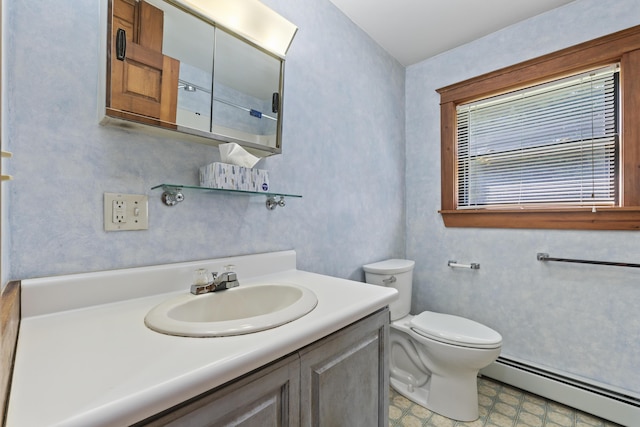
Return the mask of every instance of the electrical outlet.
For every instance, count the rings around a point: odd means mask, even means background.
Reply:
[[[104,193],[104,231],[144,230],[148,229],[148,196],[144,195],[123,194],[115,193]]]
[[[121,224],[126,223],[126,203],[123,199],[117,198],[119,199],[112,200],[112,223],[117,224]]]

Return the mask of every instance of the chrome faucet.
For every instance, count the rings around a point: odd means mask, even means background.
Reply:
[[[191,286],[190,290],[192,294],[197,295],[224,290],[239,286],[239,282],[237,279],[237,274],[232,270],[234,266],[225,266],[226,271],[218,275],[218,272],[213,272],[210,281],[206,269],[202,269],[196,270],[196,283]]]

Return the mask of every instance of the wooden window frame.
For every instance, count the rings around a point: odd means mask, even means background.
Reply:
[[[631,28],[464,81],[437,90],[441,99],[441,214],[446,227],[475,227],[498,228],[615,230],[640,230],[640,77],[640,25]],[[620,206],[610,207],[598,207],[595,213],[591,208],[565,208],[543,209],[530,208],[518,209],[457,209],[456,112],[457,105],[530,86],[615,62],[620,62],[621,114],[621,144],[620,155],[621,179]]]

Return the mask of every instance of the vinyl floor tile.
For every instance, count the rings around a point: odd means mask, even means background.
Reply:
[[[472,422],[460,422],[444,417],[425,408],[409,400],[392,389],[390,391],[389,427],[623,427],[616,424],[566,406],[481,376],[478,380],[479,419]]]

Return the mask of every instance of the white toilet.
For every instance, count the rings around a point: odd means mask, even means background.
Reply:
[[[390,331],[390,383],[395,390],[409,399],[441,415],[460,421],[472,421],[478,418],[477,374],[479,370],[487,366],[497,359],[501,350],[502,338],[499,333],[479,323],[462,317],[426,311],[416,315],[410,315],[414,261],[397,259],[391,259],[363,266],[367,283],[395,287],[399,293],[399,298],[390,305],[391,320]]]

